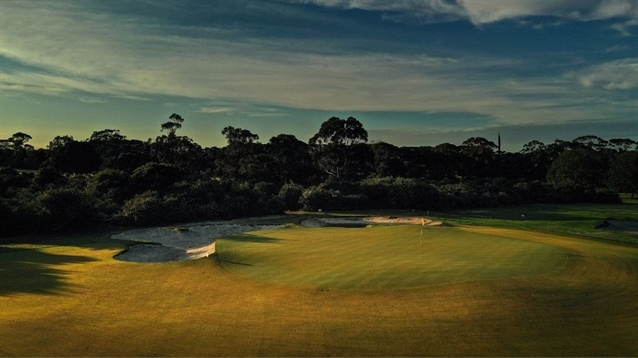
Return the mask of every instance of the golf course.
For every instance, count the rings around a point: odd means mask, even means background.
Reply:
[[[635,233],[596,229],[594,224],[611,217],[627,223],[638,221],[636,203],[610,205],[535,206],[440,214],[441,226],[391,224],[304,226],[302,220],[326,217],[360,218],[366,213],[300,214],[283,216],[259,221],[279,228],[239,233],[216,238],[216,253],[193,260],[147,263],[123,261],[114,258],[135,242],[111,239],[117,232],[83,233],[36,238],[17,238],[0,244],[0,355],[9,356],[638,356],[638,250]],[[580,231],[568,236],[565,227]],[[414,215],[406,212],[387,215]]]

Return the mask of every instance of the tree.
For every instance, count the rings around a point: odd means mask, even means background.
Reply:
[[[321,125],[319,132],[309,139],[309,143],[314,146],[314,160],[319,169],[333,178],[339,180],[351,180],[357,177],[360,177],[369,170],[366,162],[371,162],[372,154],[366,144],[368,138],[368,134],[359,121],[355,117],[350,117],[346,120],[336,117],[332,117]]]
[[[586,135],[575,138],[572,142],[576,144],[576,146],[581,146],[593,149],[594,150],[600,150],[608,145],[607,141],[599,137],[592,135]]]
[[[181,128],[184,121],[184,118],[178,114],[174,113],[169,117],[169,121],[162,124],[161,127],[161,131],[164,132],[164,131],[168,132],[168,136],[171,137],[175,136],[175,134],[176,130]]]
[[[23,148],[28,141],[32,139],[32,137],[26,133],[18,132],[14,134],[9,138],[9,141],[13,143],[14,148]]]
[[[106,129],[99,131],[94,131],[90,137],[88,141],[92,142],[113,143],[122,141],[126,139],[126,136],[120,134],[120,131],[116,129]]]
[[[130,177],[130,182],[134,190],[139,193],[148,190],[153,190],[158,191],[162,194],[170,189],[170,187],[182,178],[182,171],[176,166],[171,164],[150,162],[143,165],[135,169]]]
[[[24,132],[17,132],[7,139],[0,140],[0,166],[4,166],[27,169],[36,169],[43,160],[44,154],[42,151],[36,151],[33,146],[26,143],[33,138]]]
[[[609,170],[608,177],[609,186],[617,192],[631,193],[632,200],[638,192],[638,152],[634,151],[627,151],[619,154],[612,163]]]
[[[94,131],[88,140],[88,142],[92,144],[100,155],[103,165],[108,166],[106,167],[112,166],[117,157],[122,153],[127,152],[125,148],[126,141],[126,137],[120,134],[120,131],[115,129],[105,129],[100,131]]]
[[[265,172],[271,165],[271,158],[263,155],[266,151],[265,146],[257,142],[259,136],[245,129],[235,128],[231,126],[227,126],[221,132],[227,139],[228,145],[220,150],[215,160],[216,171],[219,176],[229,179],[239,179],[251,181],[263,181],[269,174]]]
[[[564,151],[553,163],[549,170],[547,178],[548,182],[561,185],[580,185],[592,188],[599,187],[607,171],[607,167],[605,162],[598,153],[590,149],[581,148],[577,149]]]
[[[378,142],[369,146],[374,156],[374,170],[377,177],[397,177],[402,176],[405,171],[405,167],[401,158],[401,152],[399,148],[391,144],[383,142]]]
[[[65,136],[57,136],[48,144],[47,148],[51,151],[53,151],[59,148],[63,148],[64,147],[69,143],[74,141],[74,140],[73,136],[63,135]]]
[[[235,143],[253,143],[259,140],[259,136],[256,134],[254,134],[248,130],[239,128],[235,128],[231,126],[228,126],[223,129],[221,133],[225,136],[229,145]]]
[[[337,117],[332,117],[322,124],[319,130],[309,141],[310,144],[317,144],[350,145],[358,143],[363,143],[368,141],[368,132],[364,129],[362,124],[355,117],[349,117],[345,120]]]
[[[462,151],[463,147],[448,143],[442,143],[427,151],[421,150],[421,156],[424,157],[421,161],[421,166],[425,166],[421,170],[426,172],[428,177],[432,179],[439,180],[443,179],[454,180],[459,176],[464,164],[464,157]],[[408,176],[411,177],[423,177],[423,175],[419,176]]]
[[[72,137],[68,136],[59,137],[58,135],[49,145],[49,157],[47,161],[50,165],[62,172],[67,173],[90,173],[98,170],[101,164],[101,159],[100,155],[96,149],[91,143],[83,141],[75,141]]]
[[[297,139],[294,135],[285,134],[281,134],[271,138],[267,146],[267,150],[274,163],[273,170],[279,184],[283,184],[288,182],[301,183],[306,182],[309,177],[312,177],[315,171],[310,153],[308,144]]]
[[[523,146],[523,148],[520,152],[523,156],[523,163],[526,168],[525,176],[531,180],[545,180],[550,167],[557,154],[555,152],[555,147],[551,147],[544,144],[544,143],[537,140],[533,140]]]
[[[614,138],[615,139],[610,139],[608,142],[608,146],[612,149],[613,149],[617,151],[625,151],[632,150],[630,149],[638,144],[638,143],[630,139]]]
[[[462,152],[464,155],[467,162],[463,167],[465,176],[478,177],[494,177],[499,175],[496,170],[495,155],[495,151],[498,147],[496,144],[482,137],[472,137],[462,143]]]

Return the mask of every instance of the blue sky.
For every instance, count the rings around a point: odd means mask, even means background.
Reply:
[[[306,142],[330,116],[356,116],[370,133],[370,140],[380,140],[401,146],[435,145],[444,142],[459,144],[468,137],[481,136],[495,141],[500,130],[506,150],[517,151],[530,140],[550,141],[592,134],[608,139],[620,137],[638,139],[638,1],[632,0],[352,0],[86,1],[0,1],[0,139],[19,131],[31,134],[34,146],[45,146],[54,136],[69,134],[80,140],[88,138],[93,131],[112,128],[131,138],[146,140],[160,135],[160,126],[174,111],[187,119],[178,134],[189,136],[204,146],[224,146],[221,129],[228,125],[249,129],[265,142],[274,135],[287,132]]]

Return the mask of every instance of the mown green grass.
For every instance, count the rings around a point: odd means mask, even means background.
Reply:
[[[379,226],[349,229],[337,228],[308,228],[298,227],[239,235],[219,240],[217,244],[219,259],[223,267],[231,273],[265,283],[327,289],[390,289],[412,287],[463,281],[499,279],[528,276],[551,272],[560,268],[565,260],[565,252],[549,245],[470,232],[461,228],[445,227]]]
[[[368,245],[360,237],[367,229],[287,229],[249,234],[219,241],[220,256],[169,264],[136,264],[112,259],[126,245],[105,235],[79,236],[31,244],[0,244],[0,356],[422,356],[637,356],[638,348],[638,248],[538,232],[484,227],[425,228],[422,247],[415,227],[374,228]],[[330,263],[349,273],[305,283],[301,272],[279,282],[253,273],[236,271],[225,261],[233,247],[251,249],[232,252],[236,260],[251,259],[254,266],[239,266],[256,269],[295,264],[298,271],[314,272]],[[439,265],[461,262],[463,258],[487,265],[484,271],[473,271],[468,260],[456,268],[442,267],[443,276],[413,283],[409,277],[427,277],[429,266],[423,262],[423,255],[437,252]],[[512,264],[527,257],[543,260],[551,269],[527,261],[531,274]],[[366,266],[370,266],[372,279],[365,284],[349,280],[347,275],[357,275],[364,281]],[[454,272],[477,276],[470,280],[458,281]],[[509,274],[500,276],[488,266],[499,265]],[[277,247],[290,255],[289,260],[273,252]],[[452,236],[435,238],[432,229]],[[403,262],[409,274],[395,272]],[[428,237],[435,246],[426,250]]]
[[[638,235],[634,234],[595,228],[606,219],[638,221],[638,205],[627,203],[622,204],[596,204],[562,205],[531,205],[470,210],[461,210],[442,213],[436,212],[431,215],[437,218],[455,224],[513,228],[546,232],[597,239],[638,244]]]
[[[638,204],[638,195],[634,195],[634,198],[631,197],[633,196],[629,193],[621,193],[620,196],[623,203],[628,204]]]
[[[631,200],[629,194],[622,194],[623,204],[557,204],[553,205],[543,204],[461,210],[451,210],[443,212],[433,211],[388,210],[365,211],[345,211],[331,214],[335,215],[380,216],[421,216],[455,225],[487,226],[494,227],[512,228],[586,238],[638,245],[638,234],[595,228],[607,219],[638,221],[638,199]]]

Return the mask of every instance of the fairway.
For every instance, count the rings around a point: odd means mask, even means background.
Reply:
[[[126,248],[126,242],[111,240],[107,234],[63,237],[32,244],[0,244],[0,356],[637,356],[638,349],[638,248],[528,231],[488,227],[425,227],[421,239],[419,226],[398,226],[359,228],[306,228],[290,225],[285,229],[247,233],[218,240],[219,256],[173,263],[137,263],[117,261],[112,257]]]
[[[553,246],[473,232],[461,228],[447,227],[424,227],[407,225],[403,226],[376,226],[364,228],[314,228],[290,227],[283,230],[264,231],[234,236],[218,240],[218,252],[220,264],[231,273],[265,283],[327,289],[390,289],[416,287],[453,282],[502,279],[546,274],[559,269],[565,263],[566,252]]]

